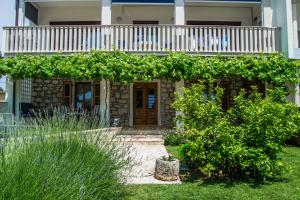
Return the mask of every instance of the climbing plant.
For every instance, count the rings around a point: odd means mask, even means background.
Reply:
[[[13,79],[38,78],[42,78],[46,79],[55,77],[70,78],[78,80],[87,79],[95,79],[99,80],[104,79],[129,83],[139,80],[166,79],[176,80],[213,79],[224,77],[238,76],[249,80],[258,79],[269,82],[276,85],[280,85],[287,82],[293,83],[297,82],[297,75],[299,72],[299,67],[295,64],[280,54],[262,55],[218,56],[203,56],[189,55],[185,53],[179,53],[169,52],[166,56],[152,55],[139,55],[117,51],[110,52],[98,51],[92,51],[88,53],[78,53],[70,55],[59,54],[51,55],[18,55],[14,57],[5,57],[0,60],[0,75],[8,75]]]

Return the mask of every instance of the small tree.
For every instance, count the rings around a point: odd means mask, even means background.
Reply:
[[[181,155],[191,163],[197,169],[204,175],[209,177],[218,176],[237,176],[241,178],[249,177],[257,179],[264,179],[269,177],[273,177],[283,172],[285,168],[278,156],[282,149],[285,141],[298,131],[300,126],[300,115],[295,105],[286,101],[284,94],[280,89],[269,91],[269,95],[264,99],[255,90],[248,96],[244,90],[234,99],[235,105],[226,112],[222,112],[221,102],[222,90],[218,88],[211,90],[205,95],[205,87],[200,84],[194,85],[189,89],[184,89],[183,96],[177,96],[173,106],[181,115],[176,119],[184,122],[184,134],[187,139],[187,143],[181,146],[180,151]]]

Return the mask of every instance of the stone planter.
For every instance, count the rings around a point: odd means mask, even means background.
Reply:
[[[179,179],[179,160],[177,159],[159,158],[160,159],[156,159],[156,163],[154,177],[159,180],[166,181],[174,181]]]

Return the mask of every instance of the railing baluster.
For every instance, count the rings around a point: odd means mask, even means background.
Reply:
[[[218,34],[217,32],[218,38],[218,44],[217,47],[218,45],[218,50],[216,51],[221,52],[222,38],[221,29],[219,26],[217,29]]]
[[[236,51],[239,52],[240,52],[240,28],[238,27],[234,28],[236,29]]]
[[[149,26],[148,29],[148,34],[147,32],[148,39],[147,46],[147,50],[150,51],[152,50],[152,46],[151,48],[152,44],[152,40],[151,35],[152,35],[151,26]]]
[[[55,27],[55,28],[52,29],[55,30],[55,46],[54,51],[56,51],[57,52],[59,48],[59,31],[60,29]]]
[[[122,51],[124,47],[123,45],[124,43],[124,26],[120,26],[119,29],[120,27],[120,50]]]
[[[54,36],[55,36],[54,31],[54,27],[50,27],[50,37],[51,35],[50,40],[50,51],[53,52],[54,50],[54,43],[55,45]]]
[[[33,37],[32,31],[32,27],[29,27],[27,33],[28,31],[28,36],[27,34],[28,40],[28,52],[32,52],[32,35]],[[15,38],[16,40],[16,37]]]
[[[134,44],[133,37],[133,28],[131,25],[129,28],[129,51],[132,51],[133,49],[133,42]]]
[[[64,50],[63,49],[64,39],[64,28],[62,27],[60,27],[60,51]]]
[[[209,46],[208,41],[208,35],[207,31],[208,31],[206,27],[204,27],[204,51],[207,52],[208,52],[208,44]]]
[[[248,52],[249,52],[249,28],[245,28],[245,44],[246,42],[245,47],[246,48],[245,51]]]
[[[161,28],[159,25],[157,28],[157,50],[160,51],[161,51]]]
[[[253,52],[253,28],[250,28],[249,32],[250,36],[250,41],[249,39],[250,43],[250,52]]]
[[[189,51],[189,27],[185,27],[185,50],[188,51]]]
[[[213,30],[213,51],[216,52],[217,50],[217,40],[216,31],[216,27],[214,27]]]
[[[36,52],[36,47],[37,41],[36,43],[37,39],[36,37],[37,35],[37,29],[38,28],[34,27],[33,27],[32,31],[33,29],[32,43],[32,52]],[[18,37],[17,38],[18,40]]]
[[[96,47],[96,43],[95,45],[96,41],[95,43],[96,39],[96,30],[94,25],[92,28],[92,37],[91,41],[92,43],[92,47],[90,48],[95,49]]]
[[[45,31],[46,37],[46,47],[45,51],[48,52],[50,51],[50,27],[46,27],[46,33]]]
[[[41,35],[42,39],[41,38],[42,47],[41,51],[44,52],[46,51],[46,42],[47,44],[46,37],[46,27],[43,27],[41,31]]]
[[[91,27],[89,26],[88,25],[87,32],[88,30],[87,35],[88,33],[87,40],[87,51],[90,51],[91,49]]]
[[[78,51],[81,51],[82,49],[82,44],[83,40],[82,35],[82,29],[80,26],[78,29]]]
[[[203,45],[204,40],[202,39],[204,39],[203,36],[203,27],[200,27],[200,40],[199,38],[200,42],[199,41],[200,45],[199,43],[200,52],[203,52],[204,43]]]
[[[10,43],[9,44],[10,48],[10,52],[14,52],[14,43],[15,31],[12,27],[10,30]]]
[[[134,28],[134,51],[137,51],[137,47],[138,37],[137,39],[138,35],[137,30],[138,32],[137,26],[134,26],[133,30]]]
[[[71,27],[69,27],[69,42],[68,47],[69,45],[68,49],[69,47],[69,52],[72,52],[73,50],[73,28]]]
[[[268,52],[271,52],[272,51],[271,40],[271,29],[270,28],[266,28],[268,29],[268,36],[267,34],[268,40]]]
[[[115,27],[111,26],[110,29],[110,41],[111,39],[110,45],[110,49],[108,50],[113,50],[114,47],[115,49],[116,43],[114,41],[114,37]]]
[[[232,52],[235,52],[236,48],[236,44],[235,41],[236,43],[235,36],[235,29],[233,26],[231,29],[231,34],[232,48]]]
[[[276,29],[275,28],[271,28],[272,34],[271,33],[272,41],[272,46],[271,51],[274,52],[276,51],[275,37],[275,33]]]
[[[198,28],[199,27],[195,27],[195,51],[198,52],[199,50],[199,43],[198,45],[199,41]]]
[[[163,26],[162,29],[162,51],[165,51],[166,49],[166,26]]]
[[[78,41],[77,43],[78,39],[77,37],[78,35],[78,27],[75,27],[73,30],[73,35],[74,33],[73,37],[74,35],[73,44],[73,51],[77,52],[78,50]]]
[[[81,46],[83,46],[82,50],[85,51],[87,50],[87,43],[86,45],[87,39],[87,35],[86,31],[87,33],[87,28],[85,25],[83,28],[83,36],[82,41],[83,39],[83,45]]]
[[[115,28],[115,37],[116,35],[115,45],[117,49],[120,49],[119,38],[119,34],[120,28],[121,27],[117,26]]]
[[[68,51],[68,37],[69,33],[68,35],[69,30],[68,32],[69,28],[67,27],[65,27],[64,32],[65,30],[64,44],[64,49],[62,50],[67,51]]]
[[[258,51],[261,52],[262,52],[262,30],[260,27],[258,30]]]
[[[244,52],[244,28],[239,29],[241,30],[241,52]]]
[[[28,42],[27,39],[28,35],[28,33],[27,35],[28,31],[27,33],[28,29],[26,26],[23,30],[24,38],[24,47],[23,52],[27,52],[28,50],[27,51],[28,44],[27,46]]]
[[[232,51],[231,48],[231,32],[230,28],[227,28],[227,52],[231,52]]]
[[[257,32],[257,28],[254,28],[253,33],[254,31],[254,52],[258,52],[258,41]]]

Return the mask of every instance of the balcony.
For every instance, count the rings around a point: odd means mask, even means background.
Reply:
[[[118,48],[121,51],[139,53],[165,53],[169,51],[205,54],[216,54],[220,53],[225,54],[254,53],[272,53],[280,51],[280,46],[278,40],[280,29],[274,28],[247,26],[186,26],[164,25],[101,25],[97,26],[47,26],[25,27],[4,27],[4,55],[12,55],[20,53],[26,54],[43,53],[52,53],[61,52],[65,53],[86,52],[94,49],[107,51],[111,51]]]

